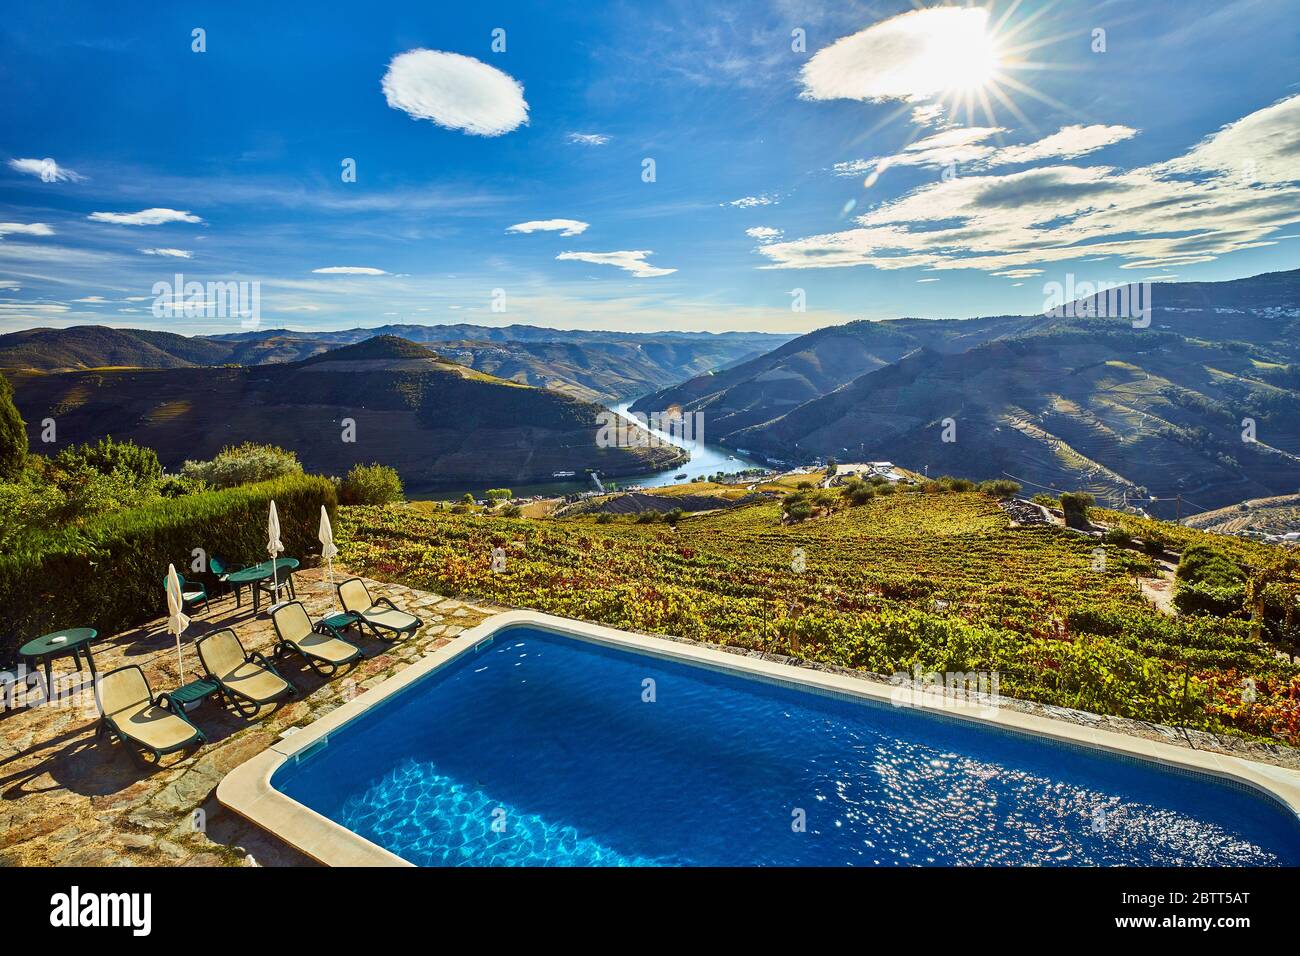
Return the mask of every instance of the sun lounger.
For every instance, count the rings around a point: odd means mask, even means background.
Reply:
[[[364,581],[359,578],[353,578],[338,584],[339,597],[344,610],[357,615],[361,623],[369,627],[376,637],[396,639],[406,635],[413,635],[421,625],[421,619],[397,608],[391,600],[382,597],[377,600],[372,598]]]
[[[276,657],[291,651],[301,654],[312,668],[325,677],[330,677],[341,667],[362,658],[362,650],[343,638],[339,630],[322,621],[314,625],[301,602],[291,601],[272,608],[271,616],[279,641],[275,649]]]
[[[128,665],[105,674],[95,682],[95,697],[101,716],[96,735],[107,732],[119,739],[137,761],[142,762],[139,751],[148,750],[159,762],[163,755],[206,743],[206,736],[184,716],[183,710],[173,706],[165,694],[155,697],[141,668],[136,665]]]
[[[296,688],[277,673],[269,660],[260,653],[246,651],[233,630],[226,628],[200,638],[196,644],[197,652],[209,679],[217,683],[236,711],[246,717],[255,716],[261,707],[297,693]]]

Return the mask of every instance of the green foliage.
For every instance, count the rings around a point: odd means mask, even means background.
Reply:
[[[1227,615],[1240,610],[1245,597],[1245,575],[1240,567],[1220,551],[1202,544],[1184,548],[1177,569],[1175,603],[1182,612]]]
[[[867,507],[841,508],[816,521],[781,521],[788,504],[811,498],[807,494],[690,518],[669,535],[652,523],[581,519],[513,520],[490,516],[424,515],[409,509],[347,508],[340,513],[340,545],[347,567],[445,594],[529,608],[643,632],[671,634],[747,648],[775,647],[808,660],[889,674],[915,666],[938,671],[998,671],[1001,692],[1017,698],[1300,744],[1300,666],[1276,658],[1272,645],[1253,636],[1247,619],[1204,616],[1171,617],[1151,607],[1134,585],[1130,566],[1137,556],[1107,561],[1106,571],[1095,570],[1094,541],[1049,526],[1012,529],[998,503],[985,494],[880,495]],[[489,569],[495,539],[506,540],[511,559],[504,574]],[[1168,525],[1182,546],[1212,540],[1200,532]],[[801,574],[790,567],[792,547],[804,548],[809,559]],[[1231,540],[1224,546],[1274,555],[1279,549]],[[1248,677],[1257,695],[1247,703],[1240,691]]]
[[[636,523],[641,524],[649,524],[661,522],[662,517],[660,513],[656,511],[644,511],[637,514]]]
[[[807,492],[801,491],[785,496],[782,502],[782,509],[787,519],[792,522],[799,523],[813,516],[813,505]]]
[[[28,443],[25,424],[12,399],[12,388],[4,376],[0,374],[0,481],[7,481],[18,477],[22,470],[28,451]]]
[[[606,512],[601,512],[596,517],[596,524],[607,524],[612,523],[615,519],[613,514]]]
[[[94,443],[68,447],[59,452],[54,459],[55,467],[72,473],[87,468],[140,488],[154,488],[162,481],[163,470],[155,450],[137,445],[131,441],[115,442],[110,435]]]
[[[870,483],[864,482],[856,478],[852,478],[841,487],[841,494],[850,506],[858,506],[866,504],[877,495],[877,487]]]
[[[500,509],[499,516],[507,518],[519,518],[522,514],[522,508],[514,504],[510,504]]]
[[[492,501],[508,500],[514,497],[511,489],[507,488],[495,488],[486,490],[486,497]]]
[[[470,492],[465,492],[460,499],[460,503],[464,505],[471,505],[475,504],[475,500],[474,495]]]
[[[166,610],[160,582],[169,562],[189,576],[195,548],[237,562],[265,561],[265,529],[269,501],[276,500],[287,554],[302,558],[318,550],[317,533],[321,505],[334,512],[337,502],[333,482],[324,477],[295,475],[268,482],[171,499],[160,499],[138,508],[101,515],[76,528],[65,528],[22,540],[19,547],[0,554],[0,661],[10,660],[22,642],[60,627],[91,626],[106,636],[158,616]]]
[[[1064,514],[1066,525],[1073,527],[1086,527],[1088,523],[1088,510],[1096,503],[1092,495],[1082,492],[1065,492],[1060,497],[1060,506]]]
[[[382,505],[403,501],[404,491],[400,477],[395,469],[376,463],[367,465],[356,464],[339,485],[339,501],[343,504]]]
[[[1009,479],[994,479],[981,482],[978,487],[978,491],[991,496],[1001,498],[1007,498],[1019,494],[1021,490],[1021,484]]]
[[[214,489],[230,488],[302,473],[302,468],[295,453],[270,445],[246,442],[240,445],[224,447],[212,461],[186,461],[182,467],[182,478],[200,482]]]
[[[684,515],[684,510],[679,507],[672,509],[664,514],[663,519],[665,522],[675,527]]]
[[[1121,528],[1110,528],[1105,532],[1104,539],[1106,543],[1119,548],[1126,548],[1131,546],[1133,542],[1132,536],[1125,530]]]

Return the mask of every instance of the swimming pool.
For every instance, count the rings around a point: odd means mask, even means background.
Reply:
[[[1297,775],[1279,768],[1137,740],[1002,710],[992,719],[891,706],[873,684],[520,612],[500,616],[230,774],[218,792],[224,802],[326,862],[401,862],[428,865],[1300,865],[1300,825],[1292,808]],[[1026,730],[1049,724],[1059,740]]]

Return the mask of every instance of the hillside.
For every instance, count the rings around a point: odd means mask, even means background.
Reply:
[[[557,470],[595,470],[615,477],[673,465],[679,456],[673,448],[596,448],[598,406],[563,394],[508,382],[447,361],[424,346],[385,336],[327,352],[301,362],[250,367],[190,367],[175,369],[115,369],[58,373],[8,373],[34,449],[40,447],[41,420],[51,416],[58,424],[59,445],[89,441],[107,434],[155,448],[165,466],[175,468],[185,460],[210,457],[226,445],[249,440],[270,443],[296,451],[307,470],[342,475],[355,463],[375,461],[394,466],[413,487],[546,480]],[[343,441],[344,419],[355,421],[355,442]]]
[[[971,320],[894,320],[817,330],[719,375],[701,376],[638,401],[636,411],[675,405],[704,413],[711,440],[789,462],[832,456],[897,460],[909,466],[989,478],[1010,474],[1026,481],[1064,489],[1083,487],[1115,503],[1140,495],[1185,496],[1205,510],[1246,498],[1296,491],[1300,478],[1300,271],[1220,283],[1165,283],[1154,286],[1152,326],[1135,330],[1128,320],[1006,316]],[[1254,419],[1258,442],[1242,442],[1244,418]],[[941,442],[943,420],[955,422],[957,442]]]
[[[1300,666],[1278,660],[1273,643],[1252,638],[1245,620],[1170,617],[1146,602],[1133,578],[1157,573],[1146,555],[1107,544],[1104,571],[1096,568],[1097,540],[1050,525],[1015,529],[996,501],[984,495],[903,492],[798,525],[782,524],[778,502],[749,505],[679,521],[676,531],[623,516],[601,525],[594,517],[537,520],[466,516],[404,508],[345,508],[340,514],[341,561],[358,573],[384,572],[404,583],[445,594],[539,610],[639,631],[676,635],[890,675],[901,671],[997,672],[1003,694],[1121,716],[1300,743]],[[1282,549],[1227,538],[1232,557],[1266,566]],[[1185,541],[1219,544],[1223,539],[1166,524]],[[1251,677],[1258,699],[1242,702],[1243,677]],[[495,547],[505,548],[504,569],[490,568]]]
[[[1241,534],[1247,532],[1270,535],[1283,535],[1300,531],[1300,493],[1264,498],[1250,499],[1228,507],[1193,515],[1184,521],[1187,526],[1223,534]]]
[[[441,326],[400,325],[327,332],[260,330],[222,335],[187,337],[170,333],[91,326],[32,330],[0,335],[0,369],[59,371],[105,367],[173,368],[200,365],[293,363],[335,348],[387,335],[429,345],[460,363],[520,383],[558,389],[581,398],[604,403],[636,396],[760,354],[792,337],[760,333],[634,333],[567,331],[517,325],[501,328],[460,324]]]

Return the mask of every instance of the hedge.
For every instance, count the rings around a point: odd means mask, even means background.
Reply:
[[[276,500],[286,555],[302,558],[319,552],[317,534],[322,503],[333,517],[338,502],[333,482],[323,477],[297,474],[257,484],[157,501],[141,508],[100,516],[80,528],[60,530],[25,542],[14,553],[0,555],[0,664],[13,664],[20,646],[33,637],[65,627],[90,626],[106,637],[167,613],[162,580],[171,562],[181,574],[213,582],[211,575],[194,575],[191,569],[196,548],[235,564],[266,560],[266,530],[269,501]]]

